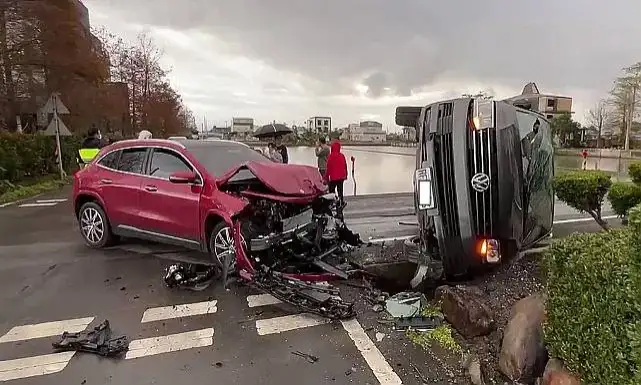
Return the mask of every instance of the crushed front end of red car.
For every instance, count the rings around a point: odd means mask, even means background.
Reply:
[[[350,251],[362,244],[360,237],[349,230],[343,220],[342,208],[333,194],[327,194],[327,189],[318,170],[308,166],[271,163],[251,162],[235,168],[219,179],[217,184],[220,191],[248,202],[241,211],[233,215],[234,255],[230,253],[221,273],[225,285],[229,275],[236,275],[243,281],[283,301],[297,306],[304,310],[334,319],[343,319],[353,317],[354,313],[352,304],[341,300],[337,288],[327,284],[331,279],[348,279],[351,275],[362,272],[349,260]]]

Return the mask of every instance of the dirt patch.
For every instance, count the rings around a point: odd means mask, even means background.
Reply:
[[[506,380],[498,371],[498,361],[504,328],[509,320],[511,308],[518,300],[534,293],[543,291],[542,275],[539,265],[540,254],[530,254],[516,261],[500,266],[474,279],[459,284],[476,286],[484,293],[488,303],[495,314],[496,330],[487,336],[468,339],[464,338],[454,330],[450,330],[448,325],[431,333],[407,333],[393,330],[392,326],[385,322],[384,312],[379,313],[374,311],[363,295],[363,291],[352,287],[341,290],[347,299],[355,302],[359,320],[373,337],[376,333],[382,333],[386,336],[378,345],[385,350],[384,355],[396,360],[393,366],[397,370],[421,383],[420,377],[428,378],[433,383],[469,384],[469,380],[462,366],[465,356],[471,353],[479,357],[487,384],[503,384]],[[398,262],[407,263],[397,245],[391,243],[385,247],[372,246],[361,251],[361,258],[374,264]],[[425,293],[431,299],[431,293]],[[415,367],[421,372],[420,376]]]

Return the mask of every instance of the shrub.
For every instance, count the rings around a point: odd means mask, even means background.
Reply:
[[[4,133],[0,133],[0,180],[15,183],[31,178],[37,178],[57,172],[57,166],[55,152],[56,147],[55,138],[41,135],[35,135]],[[62,158],[65,169],[69,170],[75,165],[76,153],[79,147],[79,140],[74,137],[61,138]]]
[[[546,287],[547,299],[546,303],[547,319],[544,327],[546,343],[552,355],[563,360],[569,369],[577,373],[585,384],[613,384],[628,385],[637,384],[640,377],[641,363],[639,349],[641,338],[641,271],[638,252],[637,235],[632,227],[592,234],[575,234],[554,243],[543,258],[544,270],[547,276]],[[635,216],[634,221],[641,222],[641,208],[635,206],[629,215]]]
[[[628,167],[628,173],[634,184],[641,184],[641,162],[632,162]]]
[[[579,211],[590,214],[596,221],[601,226],[605,229],[609,228],[608,223],[601,218],[601,209],[604,197],[612,184],[610,176],[606,173],[602,171],[573,171],[555,177],[553,183],[556,195],[560,200]]]
[[[608,193],[608,200],[609,200],[613,210],[618,216],[625,216],[631,208],[641,203],[641,186],[631,183],[618,182],[613,184]]]

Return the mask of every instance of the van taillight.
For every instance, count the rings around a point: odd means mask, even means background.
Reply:
[[[478,241],[477,249],[477,253],[485,262],[490,263],[496,263],[500,262],[501,258],[500,249],[500,244],[498,240],[494,239],[482,239]]]

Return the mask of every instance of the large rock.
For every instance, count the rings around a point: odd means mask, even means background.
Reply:
[[[513,307],[510,319],[504,332],[499,361],[499,367],[502,373],[511,380],[529,384],[542,374],[547,357],[547,353],[544,343],[542,326],[545,315],[544,301],[541,295],[535,294],[520,300]]]
[[[563,364],[555,359],[551,359],[546,366],[541,385],[581,385],[580,380],[564,368]]]
[[[442,311],[447,321],[464,337],[469,338],[486,335],[493,331],[495,323],[493,312],[486,302],[483,294],[478,288],[469,286],[440,286],[436,291],[436,299],[441,302]]]

